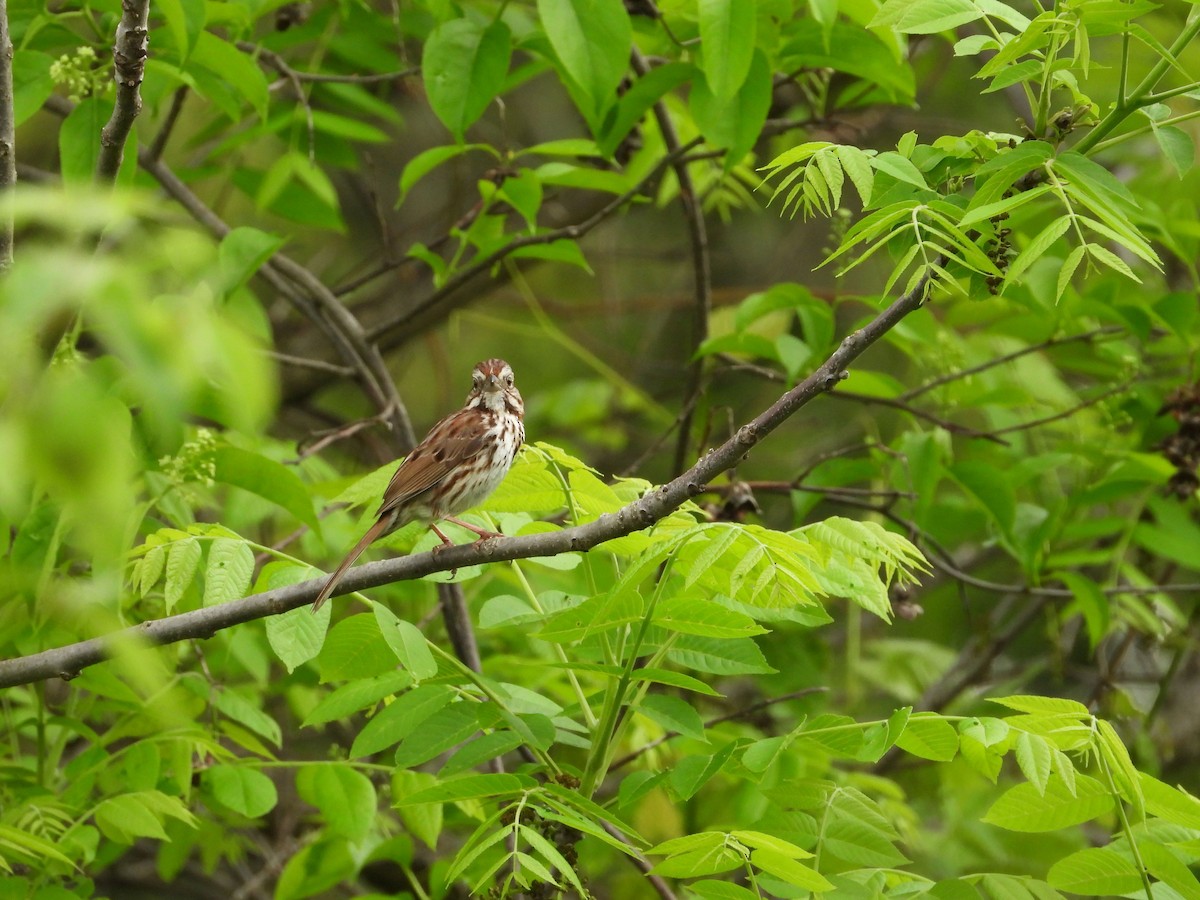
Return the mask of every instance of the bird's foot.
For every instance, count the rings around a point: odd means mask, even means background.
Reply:
[[[503,534],[485,529],[462,520],[455,517],[446,517],[445,521],[458,525],[478,535],[477,543],[479,541],[502,537],[505,536]]]

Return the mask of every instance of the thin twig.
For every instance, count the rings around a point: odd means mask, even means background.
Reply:
[[[299,368],[306,368],[328,373],[344,378],[354,376],[354,370],[350,367],[340,365],[323,360],[301,357],[272,350],[267,352],[271,358],[283,364]]]
[[[907,404],[898,399],[857,393],[838,389],[830,395],[838,399],[857,402],[866,405],[880,405],[897,409],[941,427],[947,431],[967,437],[986,440],[1004,445],[1008,443],[991,432],[983,432],[939,417],[934,414]]]
[[[319,73],[293,70],[295,77],[301,81],[321,83],[363,84],[375,84],[399,80],[420,74],[420,67],[411,67],[406,69],[390,72],[361,75],[353,74]]]
[[[802,689],[782,695],[764,699],[750,705],[713,718],[705,722],[703,726],[706,731],[714,726],[729,721],[744,719],[762,710],[774,705],[829,690],[825,687],[819,686]],[[607,771],[612,772],[632,762],[645,753],[680,735],[678,731],[670,731],[658,738],[641,746],[613,762]]]
[[[584,524],[546,533],[497,538],[360,565],[350,570],[335,592],[340,595],[470,565],[587,550],[604,542],[648,527],[702,491],[705,485],[739,462],[756,445],[809,402],[834,387],[857,358],[924,302],[931,277],[926,273],[912,290],[897,299],[865,326],[848,335],[821,366],[719,446],[703,455],[688,471],[618,510]],[[327,580],[324,576],[237,600],[148,621],[122,631],[0,663],[0,688],[58,677],[72,678],[86,667],[98,663],[129,642],[163,645],[213,634],[224,629],[310,604]]]
[[[117,27],[113,50],[116,99],[112,116],[101,131],[100,148],[96,172],[97,180],[110,183],[114,181],[122,165],[126,140],[141,109],[140,87],[144,76],[145,62],[148,52],[148,20],[149,0],[122,0],[122,14]]]
[[[665,103],[659,99],[652,108],[664,143],[669,152],[677,158],[673,165],[687,226],[691,248],[694,300],[692,310],[692,332],[689,359],[706,339],[712,303],[711,264],[706,224],[700,202],[687,163],[682,157],[680,139]],[[704,385],[704,360],[696,356],[688,367],[682,408],[683,412],[676,438],[676,444],[671,473],[677,473],[683,469],[689,453],[692,418]],[[646,76],[650,68],[646,59],[635,45],[631,57],[632,66],[641,78]]]
[[[1053,338],[1011,352],[977,365],[938,376],[900,395],[896,399],[903,401],[909,401],[936,388],[953,381],[963,379],[1009,362],[1029,354],[1042,351],[1054,347],[1081,341],[1090,341],[1100,336],[1118,334],[1124,330],[1119,326],[1105,326],[1085,332],[1061,338]]]
[[[626,858],[643,873],[662,900],[677,900],[677,897],[664,879],[651,871],[653,867],[640,851],[635,848],[635,854],[627,854]],[[617,828],[606,820],[601,819],[600,824],[608,834],[623,844],[630,847],[635,847],[627,836]]]
[[[150,158],[156,160],[160,159],[177,122],[188,94],[188,85],[182,85],[173,93],[170,106],[163,121],[150,146],[146,152]]]
[[[315,127],[312,109],[298,74],[280,55],[265,47],[245,41],[237,41],[237,48],[257,58],[274,69],[290,83],[298,101],[304,109],[307,131],[309,163],[315,165]]]
[[[12,72],[13,49],[8,24],[7,0],[0,0],[0,193],[11,191],[17,182],[14,107],[14,88]],[[9,269],[13,260],[14,224],[12,210],[8,207],[0,221],[0,272]]]
[[[1095,405],[1112,396],[1125,392],[1132,383],[1133,379],[1131,378],[1116,386],[1060,412],[995,430],[990,434],[995,435],[1011,433],[1027,430],[1068,418],[1080,411]]]

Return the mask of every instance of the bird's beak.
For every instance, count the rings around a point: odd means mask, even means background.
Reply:
[[[493,374],[487,376],[484,387],[484,390],[488,392],[497,392],[501,390],[501,385],[499,377]]]

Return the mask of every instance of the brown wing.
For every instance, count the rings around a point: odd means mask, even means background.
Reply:
[[[437,485],[452,471],[481,452],[487,444],[484,439],[490,423],[474,409],[463,409],[441,420],[433,427],[424,439],[404,460],[393,476],[385,492],[379,512],[380,517]]]

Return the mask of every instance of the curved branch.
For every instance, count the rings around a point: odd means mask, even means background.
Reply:
[[[14,106],[14,88],[12,72],[13,47],[8,25],[7,0],[0,0],[0,192],[10,191],[17,182],[15,143]],[[13,218],[11,209],[4,213],[0,226],[0,271],[7,269],[13,262]]]
[[[123,0],[121,17],[116,32],[113,51],[116,99],[112,116],[101,132],[101,143],[96,172],[97,179],[102,182],[113,182],[122,164],[125,144],[134,122],[141,109],[140,86],[144,76],[145,61],[148,54],[148,20],[149,0]]]
[[[645,529],[702,491],[707,483],[740,462],[753,447],[815,397],[831,389],[845,377],[849,364],[923,302],[929,282],[929,274],[924,275],[912,291],[900,297],[863,328],[848,335],[820,367],[734,434],[728,441],[701,457],[689,470],[614,513],[605,514],[592,522],[554,532],[492,539],[358,566],[347,574],[335,592],[336,596],[476,564],[584,551],[612,539]],[[162,645],[199,637],[208,637],[219,630],[311,604],[327,578],[323,577],[253,595],[243,599],[145,622],[113,634],[11,660],[0,661],[0,688],[58,677],[71,678],[84,668],[107,659],[119,645],[133,641]]]

